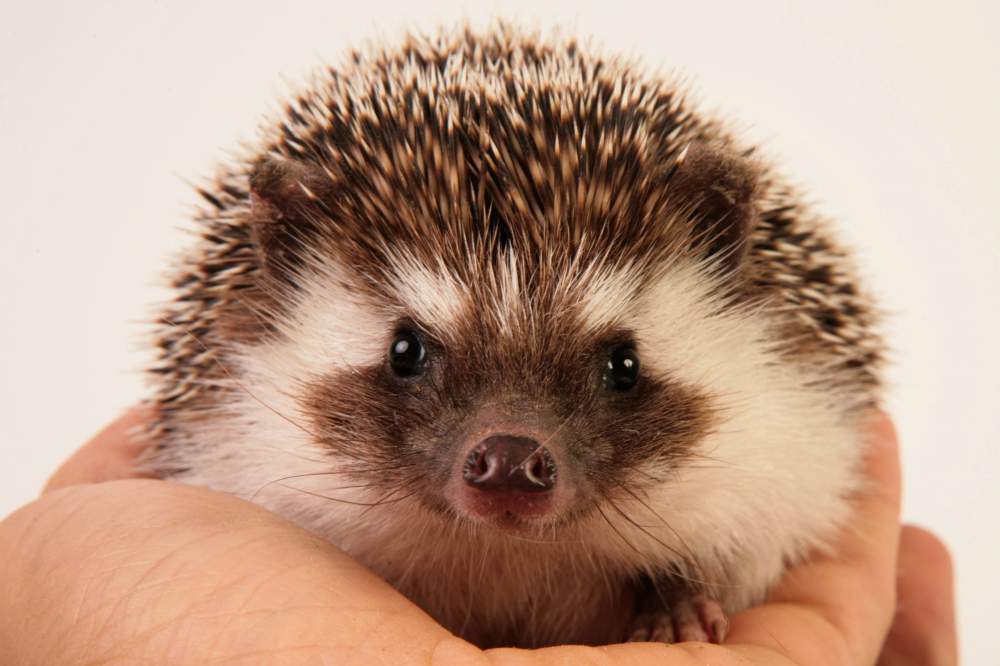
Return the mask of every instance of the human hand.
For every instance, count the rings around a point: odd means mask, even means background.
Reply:
[[[42,497],[0,522],[0,562],[5,562],[0,587],[0,664],[132,663],[274,663],[539,665],[543,664],[786,665],[924,664],[937,666],[957,663],[949,559],[940,542],[924,531],[899,527],[899,467],[895,437],[887,418],[878,424],[867,470],[876,491],[858,500],[856,519],[841,541],[838,558],[820,557],[788,573],[766,604],[734,616],[726,645],[633,643],[600,647],[562,646],[533,651],[508,649],[482,651],[453,636],[379,578],[334,547],[259,507],[219,493],[153,480],[132,479],[131,462],[140,449],[125,434],[143,418],[134,411],[94,438],[55,474]],[[901,577],[896,585],[897,551]],[[895,616],[897,590],[900,610]]]

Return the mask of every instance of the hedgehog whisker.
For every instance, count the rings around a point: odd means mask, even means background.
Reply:
[[[696,569],[699,569],[697,561],[691,559],[653,534],[646,528],[641,525],[634,520],[609,498],[607,498],[608,504],[628,522],[636,528],[678,557],[685,563],[694,565]],[[710,585],[708,581],[695,578],[677,572],[674,576],[686,581],[702,585]],[[685,545],[686,549],[690,551]]]
[[[266,483],[259,488],[250,496],[249,501],[253,501],[260,493],[272,485],[295,479],[302,478],[328,476],[340,476],[340,472],[326,471],[324,472],[317,472],[300,474],[287,476],[272,480]],[[373,487],[380,484],[373,482],[371,483],[358,484],[328,489],[333,491]]]
[[[291,490],[296,491],[317,498],[335,502],[358,506],[362,506],[370,508],[400,501],[405,499],[415,493],[391,500],[387,501],[384,499],[377,500],[376,502],[361,502],[328,496],[321,493],[307,490],[286,484],[282,483],[276,484]]]
[[[369,511],[377,506],[402,501],[416,494],[419,490],[419,488],[401,497],[389,499],[400,491],[416,486],[422,479],[417,477],[412,480],[396,487],[392,490],[381,497],[369,506],[360,514],[359,519],[364,517]]]
[[[573,410],[545,440],[541,442],[516,465],[512,467],[508,474],[508,478],[512,475],[533,456],[547,446],[570,421],[580,411],[581,407],[579,406]]]
[[[395,579],[394,586],[401,588],[405,587],[416,565],[423,560],[414,553],[409,559],[405,567]],[[414,543],[425,543],[424,535],[427,530],[427,521],[422,521],[419,534],[414,536]]]
[[[373,508],[377,506],[381,506],[385,504],[392,504],[400,502],[412,497],[418,493],[419,489],[413,491],[399,497],[389,500],[388,497],[403,489],[402,486],[388,496],[375,502],[362,512],[362,516],[364,515]]]
[[[689,558],[680,557],[682,562],[695,567],[703,578],[708,578],[700,565],[698,559],[693,556],[693,551],[687,542],[676,529],[645,502],[626,487],[621,487],[661,520],[662,524],[673,533],[680,543],[681,547],[688,552]],[[710,586],[734,589],[740,587],[738,584],[724,583],[718,581],[700,580],[686,577],[677,571],[675,577]],[[622,515],[634,525],[666,547],[670,548],[640,525],[630,519],[623,513]],[[675,550],[671,550],[676,554],[682,555]]]
[[[599,514],[617,536],[627,545],[638,554],[642,555],[641,551],[630,541],[623,534],[611,521],[598,504],[593,505]]]
[[[467,602],[465,615],[459,635],[464,635],[472,616],[473,608],[475,601],[474,592],[478,587],[472,578],[473,568],[469,567],[469,587],[470,593]],[[488,555],[492,540],[486,539],[482,549],[478,580],[484,580],[488,560]]]
[[[632,497],[654,516],[658,519],[663,526],[670,530],[680,543],[682,548],[686,551],[686,556],[678,552],[665,544],[671,551],[680,556],[686,561],[697,564],[697,559],[687,543],[670,523],[661,515],[657,512],[644,500],[636,493],[620,482],[616,481],[616,485]],[[615,508],[620,511],[617,506]]]
[[[337,446],[324,438],[321,443],[330,445],[330,451],[361,464],[357,467],[345,469],[343,474],[372,474],[405,469],[412,465],[406,459],[419,457],[423,452],[416,450],[396,454],[393,458],[373,461],[347,449],[341,446]],[[377,465],[371,464],[375,462],[384,463]]]

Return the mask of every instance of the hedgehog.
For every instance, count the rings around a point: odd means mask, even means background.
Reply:
[[[154,367],[155,445],[145,463],[157,476],[216,489],[255,502],[325,538],[378,574],[455,634],[484,647],[639,641],[724,640],[728,616],[761,601],[787,568],[831,544],[848,519],[867,443],[863,433],[879,400],[882,351],[876,307],[860,286],[849,253],[756,148],[744,146],[723,123],[697,111],[680,85],[566,35],[542,36],[499,23],[479,33],[466,26],[353,52],[342,66],[325,68],[201,194],[196,242],[172,275],[173,298],[158,321]]]

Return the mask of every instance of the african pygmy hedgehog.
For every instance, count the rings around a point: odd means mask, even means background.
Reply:
[[[481,34],[467,28],[352,55],[341,69],[328,69],[292,101],[254,149],[201,192],[208,204],[197,220],[200,237],[172,280],[176,293],[158,333],[156,450],[150,461],[159,475],[236,494],[266,507],[324,537],[379,574],[452,631],[483,646],[723,639],[727,615],[760,601],[789,564],[828,542],[847,517],[864,450],[863,428],[878,397],[881,347],[872,304],[857,286],[849,259],[767,163],[689,105],[677,87],[617,58],[602,57],[572,39],[545,40],[502,24]]]

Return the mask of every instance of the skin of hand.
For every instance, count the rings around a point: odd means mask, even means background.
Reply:
[[[499,649],[483,651],[449,633],[382,580],[331,545],[263,509],[225,494],[152,479],[136,479],[131,462],[143,447],[127,435],[149,415],[134,409],[83,447],[52,477],[42,497],[0,522],[0,664],[178,664],[182,663],[271,664],[374,664],[534,666],[562,664],[678,666],[692,664],[760,666],[941,665],[957,664],[950,558],[941,543],[927,532],[899,525],[900,478],[896,438],[889,418],[879,417],[866,467],[872,491],[857,499],[855,519],[841,537],[836,557],[820,556],[788,572],[767,603],[734,616],[725,645],[632,643],[597,647],[563,646],[535,650]]]

